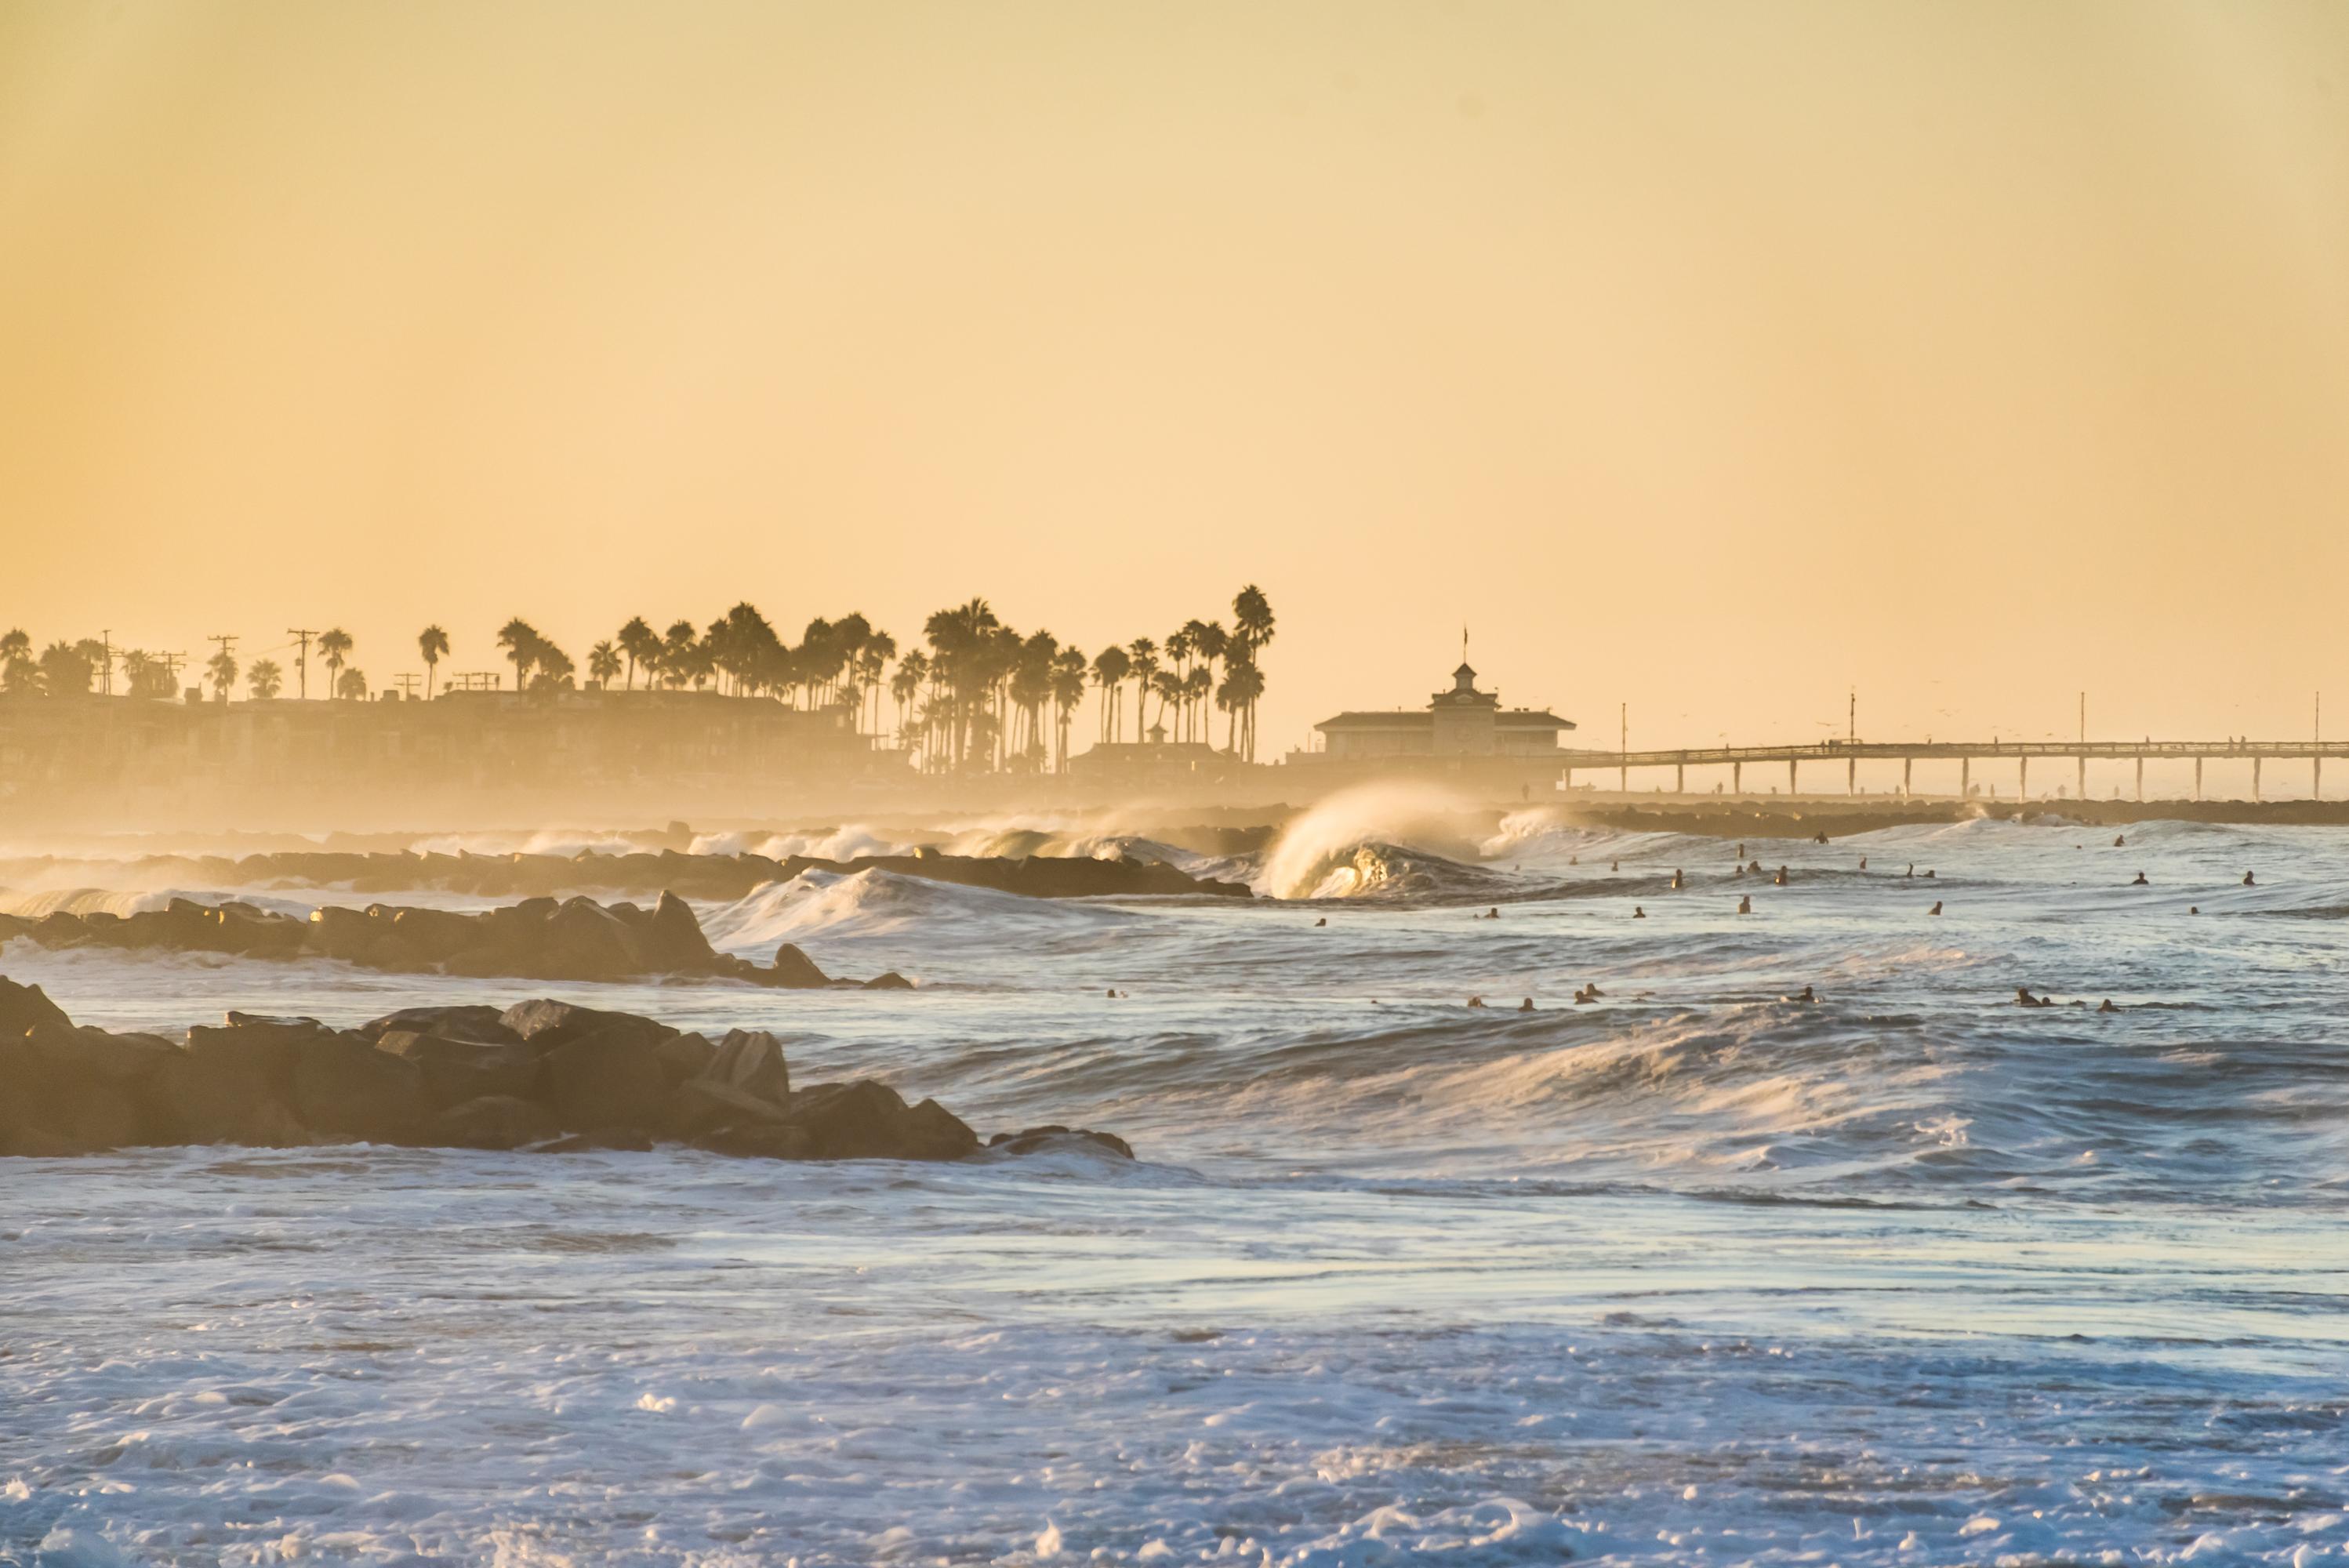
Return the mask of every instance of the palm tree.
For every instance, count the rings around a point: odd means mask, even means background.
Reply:
[[[1184,677],[1173,669],[1162,669],[1154,673],[1150,679],[1150,688],[1158,697],[1161,703],[1161,716],[1163,723],[1167,707],[1181,703],[1185,690]]]
[[[38,661],[40,688],[50,697],[72,697],[88,696],[95,673],[92,663],[72,645],[58,640],[44,650]]]
[[[1098,714],[1097,740],[1114,741],[1122,733],[1122,686],[1132,668],[1125,649],[1112,644],[1095,656],[1092,665],[1094,684],[1103,696]]]
[[[627,688],[633,690],[637,668],[641,665],[649,672],[657,666],[660,649],[660,639],[642,616],[630,619],[619,631],[616,643],[628,660]]]
[[[1050,674],[1050,695],[1055,706],[1056,734],[1055,771],[1066,773],[1069,764],[1069,733],[1073,711],[1082,701],[1087,686],[1088,662],[1080,649],[1071,646],[1060,649],[1053,658]]]
[[[986,647],[992,634],[1002,628],[999,618],[984,598],[974,598],[960,605],[935,612],[926,620],[924,633],[933,650],[932,665],[954,695],[948,714],[952,765],[959,769],[968,758],[976,716],[974,709],[977,695],[993,683],[985,666]]]
[[[545,643],[533,627],[524,620],[515,616],[499,630],[496,645],[504,649],[516,668],[515,690],[519,692],[526,689],[529,668],[535,663]]]
[[[666,634],[659,661],[668,685],[675,687],[690,679],[698,648],[697,631],[690,620],[680,619],[670,625]]]
[[[228,702],[230,690],[239,673],[238,660],[223,646],[208,660],[206,667],[215,693],[215,700],[222,703]]]
[[[257,700],[268,700],[276,697],[282,686],[282,670],[274,660],[264,658],[255,661],[250,668],[247,677],[251,696]]]
[[[1241,725],[1245,716],[1252,714],[1255,702],[1262,693],[1264,683],[1261,672],[1247,655],[1245,644],[1237,644],[1216,693],[1216,703],[1231,716],[1234,728]],[[1227,750],[1241,756],[1241,741],[1235,738],[1232,727],[1227,727]],[[1245,732],[1246,754],[1252,760],[1254,734],[1251,727]]]
[[[367,680],[363,671],[355,667],[340,673],[336,680],[335,694],[338,698],[365,701],[368,693]]]
[[[905,736],[908,708],[931,674],[928,655],[917,648],[909,652],[899,662],[896,672],[888,684],[897,709],[897,734],[899,749],[907,749]]]
[[[610,680],[619,675],[623,667],[621,656],[610,640],[597,642],[593,647],[588,657],[587,666],[590,676],[607,688]]]
[[[319,634],[318,646],[323,662],[328,666],[330,676],[330,694],[341,696],[341,684],[338,674],[353,649],[354,644],[350,634],[338,627],[330,629]]]
[[[875,631],[866,636],[857,656],[856,670],[865,687],[872,716],[873,729],[878,734],[879,699],[882,679],[889,661],[896,656],[897,646],[894,636],[887,633]]]
[[[1151,638],[1137,638],[1128,645],[1128,670],[1137,686],[1136,740],[1141,743],[1147,737],[1146,708],[1147,699],[1154,688],[1153,682],[1159,670],[1156,645]]]
[[[427,696],[429,700],[433,694],[433,680],[439,660],[450,650],[450,640],[444,630],[436,624],[429,624],[419,634],[418,641],[420,654],[428,667]]]
[[[533,651],[533,664],[537,667],[531,683],[532,691],[549,692],[568,688],[573,685],[574,666],[569,655],[549,641],[540,637]]]
[[[1247,698],[1246,727],[1247,759],[1253,761],[1256,754],[1256,706],[1265,686],[1257,655],[1272,640],[1275,631],[1275,616],[1267,596],[1253,583],[1244,586],[1233,602],[1237,640],[1248,655],[1248,662],[1256,672],[1253,676],[1254,694]]]
[[[37,690],[39,683],[38,668],[31,657],[31,639],[22,628],[0,634],[0,683],[9,692],[28,694]]]

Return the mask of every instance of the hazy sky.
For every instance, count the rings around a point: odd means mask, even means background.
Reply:
[[[427,619],[450,629],[455,669],[493,667],[493,627],[521,613],[578,655],[630,614],[705,621],[748,596],[786,630],[857,607],[910,644],[927,609],[976,593],[1088,649],[1216,613],[1253,580],[1278,610],[1263,739],[1283,748],[1332,708],[1423,701],[1474,625],[1475,661],[1510,702],[1550,705],[1608,746],[1628,699],[1636,746],[1817,736],[1857,683],[1864,732],[2070,732],[2081,687],[2102,732],[2306,733],[2312,689],[2331,687],[2349,727],[2349,5],[1844,5],[728,4],[9,4],[0,19],[0,624],[201,653],[206,633],[242,632],[248,658],[296,625],[346,625],[376,681],[409,667]]]

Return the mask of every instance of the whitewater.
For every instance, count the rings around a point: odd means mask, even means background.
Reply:
[[[980,1131],[1065,1120],[1124,1135],[1139,1161],[1079,1152],[943,1165],[772,1163],[675,1150],[548,1156],[381,1149],[181,1150],[0,1164],[0,1561],[52,1563],[2320,1563],[2349,1561],[2349,1042],[2337,966],[2349,921],[2349,830],[2146,823],[2113,830],[1988,820],[1744,846],[1667,833],[1618,834],[1527,810],[1492,828],[1378,799],[1343,803],[1235,858],[1050,821],[954,832],[995,852],[1136,853],[1252,882],[1260,898],[1040,901],[879,872],[807,874],[697,912],[715,944],[761,959],[790,940],[833,973],[904,972],[916,991],[772,993],[716,983],[564,986],[562,995],[697,1027],[775,1030],[801,1084],[854,1074],[943,1100]],[[233,1008],[355,1022],[410,1003],[522,1000],[546,986],[202,956],[38,948],[0,947],[0,974],[41,985],[83,1023],[172,1031]],[[137,908],[160,896],[83,856],[66,886],[0,890],[0,907]],[[178,892],[335,903],[333,889],[171,889]],[[905,836],[843,827],[806,841],[895,850]]]

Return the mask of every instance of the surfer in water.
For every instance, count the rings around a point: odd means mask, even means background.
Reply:
[[[2256,885],[2254,875],[2251,872],[2247,871],[2242,879],[2240,885],[2248,887]]]
[[[2146,873],[2140,870],[2130,885],[2135,886],[2148,886],[2149,882]]]
[[[1942,915],[1943,911],[1943,905],[1941,901],[1936,901],[1929,912],[1929,915],[1937,916]]]
[[[1646,919],[1643,907],[1639,905],[1635,904],[1631,918],[1636,919]]]
[[[1774,885],[1782,886],[1789,885],[1789,874],[1787,866],[1782,865],[1777,871],[1774,878]]]

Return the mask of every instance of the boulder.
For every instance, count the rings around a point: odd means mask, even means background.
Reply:
[[[0,1040],[0,1155],[59,1156],[96,1152],[142,1141],[145,1119],[126,1082],[92,1068],[104,1053],[87,1050],[77,1028],[43,1021],[24,1037]]]
[[[502,1026],[543,1053],[592,1033],[624,1025],[639,1034],[648,1044],[678,1032],[647,1016],[596,1009],[556,1000],[541,998],[514,1005],[501,1015]]]
[[[152,1141],[164,1144],[232,1143],[254,1147],[297,1147],[315,1141],[289,1108],[292,1071],[289,1060],[282,1085],[264,1056],[214,1052],[203,1060],[188,1052],[165,1064],[140,1088],[139,1102]]]
[[[669,1036],[657,1042],[655,1049],[666,1078],[673,1086],[705,1074],[717,1056],[717,1047],[698,1033],[681,1033]]]
[[[0,976],[0,1037],[22,1037],[34,1024],[44,1022],[71,1027],[71,1020],[64,1011],[47,997],[38,985],[19,985]]]
[[[362,1025],[357,1032],[373,1039],[393,1031],[411,1031],[447,1039],[484,1044],[520,1044],[523,1037],[502,1022],[502,1010],[489,1004],[406,1007]]]
[[[653,912],[637,924],[645,965],[654,971],[695,974],[710,968],[716,957],[690,907],[672,892],[663,891]]]
[[[437,1109],[429,1095],[419,1064],[380,1049],[357,1035],[338,1035],[308,1043],[298,1051],[295,1064],[293,1109],[300,1121],[315,1131],[374,1142],[400,1143],[416,1141]]]
[[[913,982],[895,971],[887,971],[865,982],[864,988],[877,990],[910,990],[916,988]]]
[[[932,1099],[909,1108],[896,1091],[874,1080],[862,1080],[803,1089],[792,1097],[791,1124],[807,1133],[807,1159],[848,1159],[955,1160],[975,1153],[979,1144],[971,1130]]]
[[[323,1025],[316,1018],[304,1016],[254,1014],[231,1010],[224,1014],[224,1026],[232,1028],[250,1026],[304,1026],[313,1029],[324,1028]]]
[[[727,1126],[783,1125],[788,1116],[780,1104],[719,1080],[696,1078],[678,1086],[671,1095],[664,1119],[664,1130],[673,1137],[693,1138]]]
[[[268,1085],[273,1097],[291,1103],[294,1068],[300,1052],[312,1043],[335,1038],[333,1032],[316,1023],[300,1021],[243,1025],[233,1027],[192,1026],[188,1032],[186,1055],[199,1067],[254,1074]]]
[[[620,980],[647,972],[645,948],[635,932],[623,919],[589,899],[579,897],[565,901],[545,923],[537,943],[524,948],[519,968],[551,978],[598,981]]]
[[[429,1098],[437,1109],[445,1109],[481,1098],[530,1098],[537,1093],[541,1073],[540,1055],[524,1042],[489,1044],[408,1030],[390,1030],[375,1038],[375,1048],[417,1064]]]
[[[26,1032],[26,1042],[33,1053],[51,1070],[72,1081],[102,1083],[119,1088],[131,1088],[149,1078],[166,1063],[181,1057],[180,1047],[158,1036],[144,1034],[115,1034],[99,1028],[42,1023]]]
[[[784,943],[777,950],[771,969],[763,978],[771,985],[786,988],[818,988],[827,986],[832,983],[820,968],[795,944]]]
[[[737,1029],[731,1030],[719,1043],[715,1057],[702,1076],[779,1106],[788,1104],[790,1094],[788,1068],[780,1044],[770,1032]]]
[[[1013,1156],[1062,1150],[1074,1150],[1094,1153],[1105,1152],[1129,1160],[1135,1158],[1129,1143],[1115,1135],[1102,1131],[1053,1125],[1028,1129],[1017,1133],[999,1132],[989,1139],[987,1149]]]
[[[305,947],[326,956],[356,963],[364,961],[382,934],[376,923],[362,912],[337,906],[324,906],[311,911]]]
[[[655,1045],[638,1026],[650,1021],[622,1017],[626,1020],[564,1042],[544,1055],[544,1071],[548,1097],[563,1127],[576,1131],[652,1125],[661,1118],[670,1091]]]
[[[510,1096],[484,1096],[452,1106],[435,1118],[425,1130],[424,1141],[435,1146],[485,1150],[512,1150],[553,1140],[562,1131],[552,1110],[538,1101]]]

